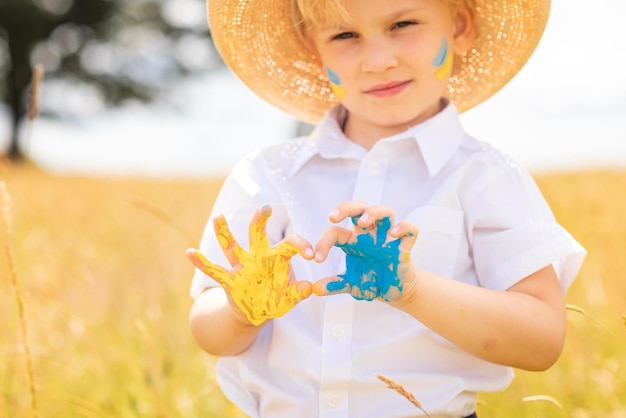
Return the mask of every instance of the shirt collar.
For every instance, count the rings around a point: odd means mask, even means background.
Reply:
[[[445,99],[445,106],[442,111],[426,121],[411,128],[407,131],[408,135],[413,137],[417,143],[423,159],[430,176],[436,175],[448,162],[459,147],[465,134],[459,116],[457,109],[452,101]]]
[[[329,110],[307,138],[304,139],[302,145],[289,173],[289,177],[298,172],[310,159],[317,155],[327,159],[342,158],[360,158],[367,151],[352,142],[344,135],[342,127],[348,112],[340,103]]]
[[[430,176],[436,175],[445,165],[460,146],[464,133],[457,109],[451,100],[444,99],[444,109],[431,118],[400,133],[386,138],[381,138],[378,142],[391,142],[411,139],[416,142]],[[365,149],[355,144],[344,135],[342,127],[347,111],[342,105],[337,105],[328,111],[322,120],[305,141],[309,142],[303,147],[294,162],[290,171],[290,176],[295,174],[305,164],[316,155],[329,159],[338,158],[351,158],[360,159],[367,153]]]

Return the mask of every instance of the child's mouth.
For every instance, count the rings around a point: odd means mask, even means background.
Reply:
[[[386,97],[395,95],[399,93],[405,89],[411,82],[410,80],[400,82],[396,81],[377,85],[365,91],[365,93],[376,97]]]

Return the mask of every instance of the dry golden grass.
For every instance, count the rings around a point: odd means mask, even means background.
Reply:
[[[376,374],[377,378],[386,384],[388,388],[393,390],[406,399],[411,403],[418,409],[428,418],[431,418],[427,411],[423,409],[423,407],[420,402],[416,399],[414,395],[410,392],[402,385],[398,383],[392,379],[385,376],[381,374]]]
[[[242,415],[223,398],[213,379],[214,359],[200,351],[190,337],[186,321],[191,301],[188,295],[192,267],[183,254],[187,247],[196,246],[221,180],[185,180],[61,177],[26,166],[12,167],[5,164],[0,167],[0,181],[4,182],[11,197],[10,205],[12,236],[7,235],[6,223],[1,221],[0,240],[11,248],[13,268],[20,290],[35,383],[29,381],[19,304],[6,255],[0,262],[0,289],[4,297],[0,317],[4,327],[0,339],[0,417],[237,417]],[[554,368],[544,373],[519,372],[511,388],[502,394],[482,395],[478,412],[484,417],[626,417],[626,255],[626,172],[596,172],[545,175],[536,178],[560,221],[590,252],[581,274],[567,295],[569,331],[564,354]]]
[[[188,332],[186,317],[191,302],[188,291],[192,268],[184,254],[186,248],[197,245],[207,214],[220,184],[218,180],[182,181],[56,177],[31,168],[4,168],[0,173],[12,197],[11,205],[15,269],[22,289],[35,381],[39,417],[213,417],[237,416],[234,408],[224,401],[212,377],[213,360],[197,349]],[[0,262],[0,288],[4,296],[0,323],[5,324],[0,339],[0,375],[3,381],[0,396],[0,417],[34,417],[29,394],[28,376],[24,365],[19,312],[5,257]],[[170,216],[173,224],[168,224],[146,208],[154,207]],[[1,241],[6,244],[8,238],[2,227]],[[147,203],[142,208],[137,202]]]

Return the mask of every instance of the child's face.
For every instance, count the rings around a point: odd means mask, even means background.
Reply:
[[[346,132],[375,132],[379,135],[389,135],[397,133],[434,115],[440,110],[440,100],[446,88],[452,65],[453,54],[469,46],[457,40],[468,24],[469,13],[453,14],[443,0],[345,0],[344,6],[351,19],[347,21],[329,23],[309,29],[309,36],[337,97],[350,112]]]

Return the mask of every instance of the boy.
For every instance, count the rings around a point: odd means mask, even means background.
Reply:
[[[423,413],[382,385],[375,375],[379,372],[402,384],[414,394],[431,417],[474,417],[477,392],[504,390],[513,378],[512,367],[541,371],[551,366],[560,355],[566,329],[563,295],[579,271],[585,252],[556,221],[529,174],[501,153],[465,134],[457,113],[481,102],[507,83],[529,58],[541,36],[549,9],[548,1],[343,0],[251,2],[242,0],[209,0],[209,16],[214,40],[226,62],[241,79],[266,100],[306,121],[320,121],[311,136],[266,149],[240,162],[224,183],[200,247],[187,253],[197,268],[190,293],[196,299],[189,318],[192,332],[202,349],[221,357],[216,374],[224,393],[248,415],[264,417],[410,417]],[[250,235],[249,251],[239,246]]]

